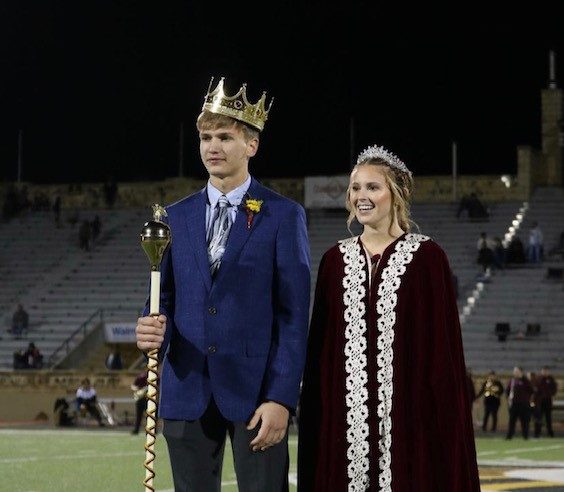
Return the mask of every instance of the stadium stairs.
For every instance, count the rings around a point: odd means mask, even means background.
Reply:
[[[14,351],[25,349],[32,340],[43,354],[45,364],[67,340],[65,348],[57,352],[53,363],[58,362],[77,346],[85,334],[102,321],[134,321],[145,301],[147,293],[148,261],[140,246],[139,237],[142,225],[147,219],[147,211],[134,209],[120,210],[95,209],[79,211],[79,218],[92,220],[96,214],[101,218],[102,225],[101,234],[88,252],[78,247],[78,224],[72,228],[67,221],[69,213],[62,214],[61,229],[55,228],[52,214],[45,212],[34,212],[23,218],[14,219],[0,228],[0,239],[3,245],[0,260],[0,274],[11,281],[0,284],[0,307],[4,314],[2,326],[0,352],[0,369],[12,369]],[[13,311],[19,302],[29,314],[30,328],[20,339],[7,332]],[[78,335],[69,341],[69,337],[76,331]]]
[[[545,257],[541,264],[526,264],[493,272],[490,282],[484,285],[484,290],[463,325],[463,339],[467,364],[474,372],[483,372],[490,369],[509,373],[515,365],[522,366],[525,371],[539,372],[542,365],[547,365],[556,373],[564,373],[564,284],[562,279],[549,279],[547,273],[549,268],[564,268],[564,263],[561,255],[549,255],[550,251],[558,244],[560,234],[564,229],[564,190],[560,188],[538,188],[533,195],[518,234],[526,246],[528,239],[528,233],[533,222],[537,221],[544,235]],[[510,331],[505,341],[499,341],[495,331],[495,323],[509,323]],[[539,324],[541,328],[539,334],[527,334],[527,324]]]

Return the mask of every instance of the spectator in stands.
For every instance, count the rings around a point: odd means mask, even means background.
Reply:
[[[542,261],[543,253],[543,234],[538,223],[539,222],[534,221],[529,232],[529,236],[527,254],[527,258],[530,263],[538,263]]]
[[[13,367],[15,370],[26,369],[28,368],[26,357],[25,357],[23,349],[18,349],[20,350],[15,351],[13,355]]]
[[[452,273],[452,279],[455,296],[458,301],[459,298],[459,284],[458,277],[456,274]]]
[[[16,215],[17,211],[17,203],[16,201],[17,193],[14,185],[10,184],[7,188],[5,193],[2,211],[3,220],[7,221]]]
[[[459,205],[456,214],[456,218],[460,218],[461,214],[465,212],[468,217],[469,215],[469,197],[467,194],[463,195],[459,202]]]
[[[514,235],[509,244],[507,249],[506,260],[506,264],[521,264],[526,262],[525,252],[523,243],[518,235]]]
[[[536,437],[540,437],[543,423],[545,420],[548,436],[554,437],[554,432],[552,426],[552,415],[553,399],[557,392],[557,384],[554,378],[550,373],[550,369],[545,365],[541,370],[541,374],[537,379],[536,412],[534,435]]]
[[[11,333],[17,337],[21,336],[23,332],[27,331],[29,327],[29,317],[28,313],[24,309],[22,304],[18,304],[16,310],[12,316]]]
[[[554,247],[549,251],[549,255],[561,255],[564,259],[564,231],[560,234],[558,242],[555,247]]]
[[[54,200],[52,208],[56,227],[59,228],[61,227],[60,219],[61,211],[61,196],[57,195]]]
[[[101,230],[101,221],[99,215],[95,215],[95,216],[91,223],[92,239],[94,243],[98,238],[100,234]]]
[[[68,218],[67,220],[70,226],[74,229],[74,228],[79,221],[80,219],[78,211],[75,210]]]
[[[148,388],[147,380],[148,376],[147,369],[138,374],[131,386],[135,403],[135,419],[134,428],[131,433],[134,434],[138,434],[141,426],[142,419],[144,415],[147,403],[146,396]]]
[[[114,177],[110,177],[103,185],[103,189],[105,200],[107,207],[111,209],[114,205],[117,198],[117,194],[118,190],[117,184],[113,178]]]
[[[470,404],[471,407],[476,399],[476,393],[475,388],[472,371],[470,368],[467,368],[466,373],[466,380],[467,390],[468,400]]]
[[[24,355],[28,368],[33,369],[41,369],[43,366],[43,356],[39,350],[32,341],[28,345],[27,349],[24,353]]]
[[[529,427],[531,412],[530,401],[534,391],[531,382],[525,376],[521,367],[516,366],[513,370],[513,375],[508,384],[505,391],[508,400],[509,416],[509,424],[506,439],[512,439],[514,434],[517,420],[519,420],[523,437],[524,439],[528,439],[529,433]]]
[[[488,219],[489,214],[486,208],[482,203],[477,196],[475,192],[473,192],[469,195],[464,195],[461,199],[457,210],[456,217],[459,218],[463,212],[466,212],[468,218],[473,219]]]
[[[356,219],[363,232],[338,242],[324,253],[320,263],[309,333],[308,349],[300,401],[298,455],[298,489],[305,491],[367,490],[390,489],[382,480],[391,480],[395,490],[437,490],[467,492],[479,490],[471,412],[474,389],[464,363],[458,312],[447,257],[439,245],[425,236],[411,232],[409,210],[413,178],[403,162],[382,147],[372,146],[361,153],[351,173],[346,198],[349,228]],[[390,453],[395,463],[409,463],[409,466],[390,466]],[[351,467],[357,458],[358,467],[352,474]]]
[[[478,249],[477,263],[481,265],[484,272],[488,271],[494,264],[494,249],[495,245],[492,240],[488,237],[486,232],[482,232],[477,242],[477,251]]]
[[[83,220],[79,229],[79,244],[80,248],[86,251],[89,251],[92,237],[92,234],[90,221],[86,220]]]
[[[110,370],[119,370],[123,369],[123,364],[120,352],[116,345],[106,358],[105,363],[106,368]]]
[[[506,250],[500,238],[498,237],[494,237],[493,243],[494,263],[494,267],[498,269],[504,269],[506,261]]]
[[[474,422],[474,414],[476,395],[475,385],[474,383],[472,371],[470,368],[467,368],[466,373],[466,379],[467,395],[472,417],[472,422]]]
[[[496,432],[498,412],[504,388],[501,382],[496,378],[495,371],[491,370],[488,374],[478,393],[477,398],[483,397],[484,415],[483,414],[482,430],[487,432],[487,426],[490,415],[492,420],[491,432]]]
[[[77,411],[84,417],[88,412],[98,423],[100,427],[105,425],[97,405],[97,395],[96,391],[88,378],[84,378],[76,393],[76,397]]]

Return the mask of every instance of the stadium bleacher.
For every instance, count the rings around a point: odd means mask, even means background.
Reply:
[[[14,351],[25,348],[29,341],[34,341],[47,359],[89,318],[93,318],[90,326],[84,326],[85,333],[103,316],[105,320],[134,321],[146,298],[148,263],[139,245],[139,231],[148,214],[144,209],[127,209],[117,210],[94,209],[80,211],[81,218],[101,216],[103,233],[88,253],[78,248],[78,231],[67,223],[68,211],[63,214],[63,228],[55,228],[52,214],[45,212],[35,212],[0,226],[0,238],[5,246],[0,253],[0,275],[12,281],[0,283],[0,308],[3,314],[0,353],[0,369],[11,369]],[[508,371],[516,364],[533,369],[548,363],[555,371],[564,371],[564,329],[561,321],[564,317],[564,293],[561,282],[547,278],[547,268],[562,268],[562,256],[545,259],[541,267],[528,265],[493,272],[468,316],[463,316],[463,339],[467,364],[477,373],[489,370]],[[481,270],[476,262],[478,237],[483,230],[491,237],[503,237],[522,204],[518,202],[488,203],[489,221],[476,221],[456,216],[457,204],[413,204],[412,216],[422,232],[435,240],[447,253],[453,272],[458,276],[460,313],[474,289]],[[531,222],[538,221],[545,235],[545,253],[557,244],[564,227],[564,198],[562,188],[538,188],[533,196],[519,233],[524,242]],[[346,227],[346,210],[313,210],[307,210],[312,262],[312,300],[320,260],[323,253],[337,241],[350,235]],[[16,339],[7,332],[16,303],[22,303],[30,316],[30,329],[24,339]],[[508,322],[511,329],[504,344],[498,341],[494,326],[500,322]],[[541,328],[539,334],[527,335],[527,324],[538,324]],[[69,351],[80,342],[80,337],[68,345]],[[58,352],[58,361],[66,354],[65,350]],[[352,225],[353,234],[360,232],[358,226]]]

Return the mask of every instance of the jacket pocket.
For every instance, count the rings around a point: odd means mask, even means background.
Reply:
[[[249,340],[251,341],[246,341],[244,349],[246,357],[263,357],[268,355],[270,350],[270,340],[262,341],[264,340]]]

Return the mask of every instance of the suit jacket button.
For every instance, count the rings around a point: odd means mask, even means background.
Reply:
[[[213,315],[215,315],[217,313],[217,309],[214,307],[209,307],[208,312]]]
[[[216,352],[217,349],[216,346],[212,345],[211,344],[208,348],[208,353],[212,354]]]

